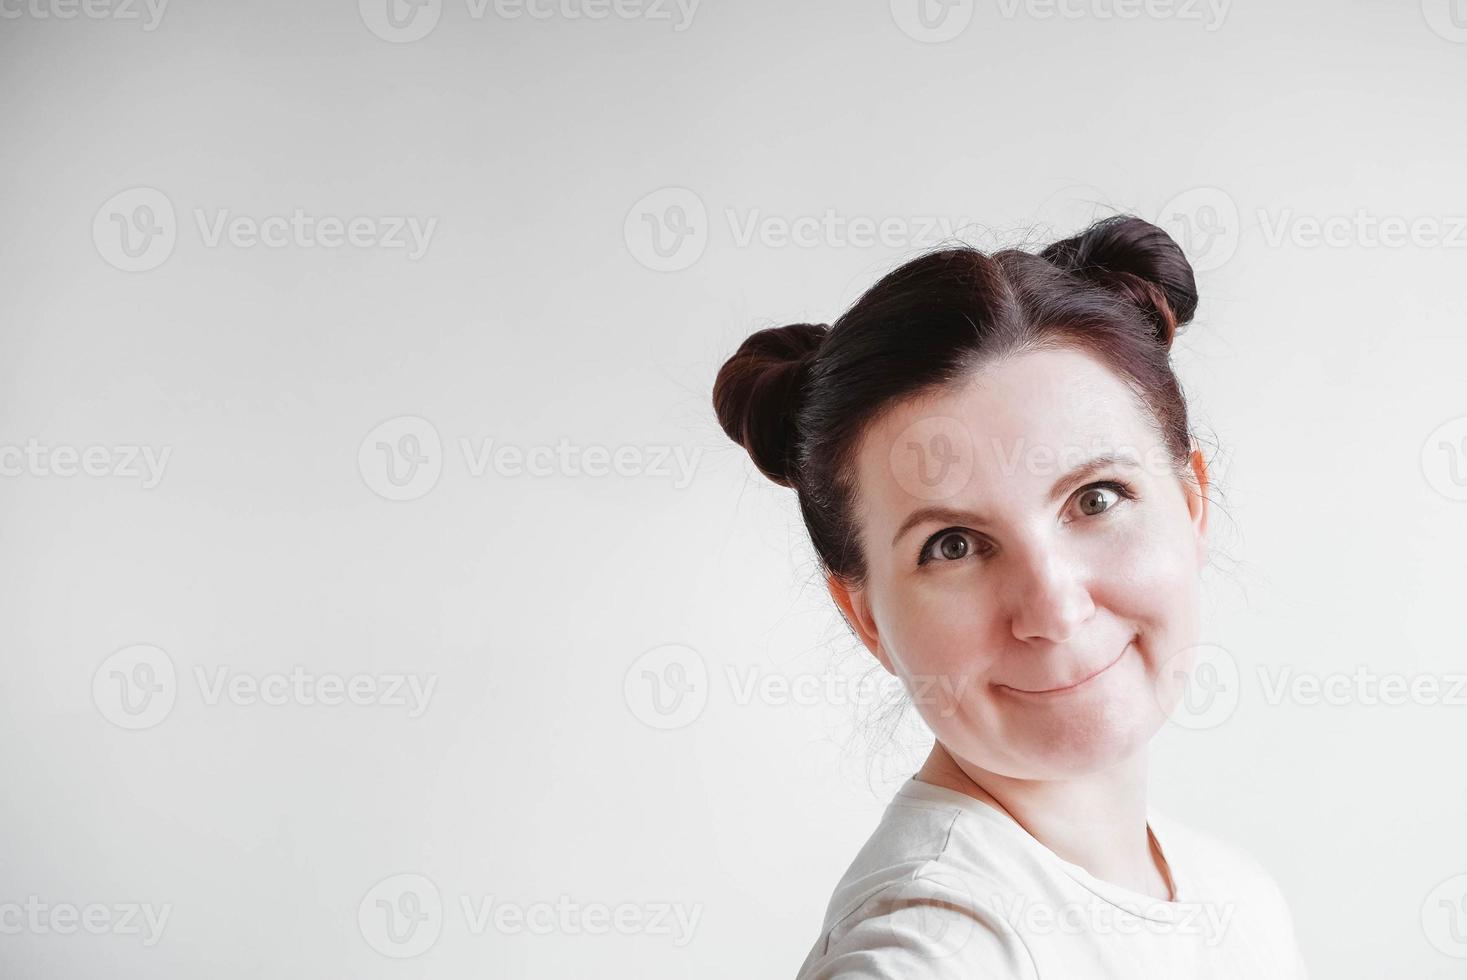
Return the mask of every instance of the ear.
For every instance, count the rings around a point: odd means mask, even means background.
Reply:
[[[1196,540],[1198,562],[1199,568],[1205,563],[1207,555],[1206,531],[1209,512],[1209,503],[1207,495],[1209,484],[1209,475],[1207,465],[1200,449],[1194,446],[1189,458],[1189,463],[1192,479],[1184,481],[1184,492],[1186,496],[1188,509]]]
[[[851,590],[833,575],[826,574],[826,584],[832,598],[840,609],[846,622],[873,655],[890,674],[897,676],[888,655],[882,646],[866,588]]]

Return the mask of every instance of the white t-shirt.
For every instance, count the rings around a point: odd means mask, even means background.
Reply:
[[[796,980],[843,978],[948,978],[968,980],[1202,980],[1308,980],[1288,906],[1275,881],[1247,851],[1148,811],[1148,823],[1172,876],[1176,901],[1163,901],[1101,880],[1055,854],[1000,809],[955,791],[911,779],[893,797],[876,829],[835,888],[820,935],[800,969]]]

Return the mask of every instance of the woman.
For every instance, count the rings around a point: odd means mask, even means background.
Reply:
[[[1136,217],[1118,215],[1039,252],[950,249],[919,257],[884,277],[831,326],[798,324],[755,332],[720,370],[713,393],[720,424],[768,478],[794,489],[834,601],[870,654],[901,681],[936,740],[924,765],[899,791],[833,893],[820,935],[798,973],[801,980],[838,977],[1089,978],[1305,978],[1287,904],[1273,879],[1247,852],[1157,814],[1147,803],[1147,744],[1179,702],[1199,632],[1198,572],[1205,559],[1208,477],[1168,355],[1175,333],[1196,311],[1196,286],[1186,256],[1164,231]]]

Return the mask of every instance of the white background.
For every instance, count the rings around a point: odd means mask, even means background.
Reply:
[[[176,1],[161,12],[5,0],[0,25],[0,330],[1,545],[0,903],[109,908],[99,935],[44,917],[0,935],[0,971],[7,977],[789,977],[816,937],[829,891],[926,745],[909,724],[894,739],[849,696],[871,665],[826,598],[791,492],[763,481],[713,421],[708,393],[719,365],[753,329],[805,319],[829,322],[881,273],[953,232],[971,243],[1047,242],[1117,209],[1163,222],[1189,247],[1204,298],[1174,355],[1220,486],[1204,632],[1237,666],[1236,711],[1203,730],[1168,726],[1153,744],[1156,806],[1252,850],[1284,886],[1314,976],[1451,978],[1467,969],[1438,899],[1462,899],[1467,862],[1462,751],[1467,704],[1269,701],[1259,674],[1457,677],[1466,671],[1460,598],[1467,519],[1464,124],[1467,10],[1413,2],[1167,3],[963,1],[924,28],[913,4],[707,0],[691,11],[628,4],[599,20],[571,0],[525,15],[448,0],[387,20],[382,3]],[[427,705],[268,703],[212,692],[217,678],[261,679],[299,669],[312,677],[433,679]],[[540,933],[473,923],[462,905],[629,907],[646,926],[593,936],[564,918]],[[625,449],[623,474],[474,468],[462,445]],[[362,244],[209,235],[217,221],[292,215],[368,221]],[[410,944],[382,933],[382,906],[425,878],[442,907]],[[652,650],[677,643],[698,692],[664,730],[644,676],[677,679]],[[155,719],[118,707],[134,645],[154,646]],[[27,446],[103,450],[93,475],[19,458]],[[371,239],[398,217],[436,225],[421,255]],[[383,456],[428,435],[416,484],[392,486]],[[156,943],[119,921],[127,904],[169,909]],[[155,486],[123,464],[130,447],[170,453]],[[657,906],[697,910],[691,936],[650,925]],[[745,682],[779,675],[818,687],[746,695]],[[780,222],[823,219],[801,243],[780,238]],[[884,244],[849,232],[887,221]],[[1382,244],[1377,225],[1415,229]],[[664,450],[694,463],[684,480]]]

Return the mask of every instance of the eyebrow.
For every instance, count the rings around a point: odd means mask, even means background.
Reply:
[[[1139,464],[1134,457],[1128,454],[1102,454],[1082,463],[1058,478],[1049,492],[1048,501],[1054,502],[1062,495],[1066,488],[1085,479],[1098,471],[1114,466],[1139,468]],[[929,522],[982,524],[988,520],[977,512],[938,506],[929,506],[914,511],[905,520],[891,541],[894,548],[904,535],[917,526]]]

